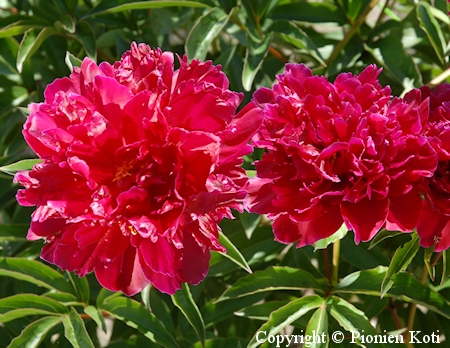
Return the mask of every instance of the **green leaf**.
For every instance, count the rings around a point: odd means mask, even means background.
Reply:
[[[18,171],[23,170],[31,170],[35,164],[41,163],[43,161],[40,159],[26,159],[28,160],[23,160],[4,166],[0,167],[0,171],[10,175],[15,175]]]
[[[20,44],[16,62],[17,70],[22,73],[23,65],[37,50],[47,38],[58,33],[54,27],[46,27],[37,32],[37,29],[30,29],[26,31],[24,35]]]
[[[82,60],[79,59],[69,52],[67,50],[66,54],[65,61],[66,64],[69,68],[71,72],[73,71],[73,67],[76,66],[80,67],[82,63]]]
[[[90,290],[88,281],[86,277],[81,278],[74,274],[70,272],[67,272],[68,277],[74,288],[77,294],[79,299],[83,302],[87,304],[89,303],[90,294]]]
[[[171,313],[172,306],[169,307],[168,303],[163,300],[163,295],[155,287],[150,287],[149,300],[150,310],[166,328],[170,333],[175,334],[176,331],[173,319]]]
[[[244,64],[242,75],[242,82],[243,86],[246,91],[250,91],[252,89],[252,85],[257,73],[261,67],[264,59],[268,53],[273,34],[271,32],[270,34],[261,39],[257,39],[252,35],[247,34],[247,47]]]
[[[90,26],[87,21],[78,21],[75,34],[77,39],[82,43],[85,49],[87,55],[95,62],[97,57],[97,52],[95,36]]]
[[[5,257],[0,260],[0,276],[7,276],[26,281],[46,288],[69,293],[74,293],[74,290],[60,273],[38,261],[20,258],[15,258]]]
[[[200,341],[204,346],[205,338],[205,327],[203,319],[201,314],[192,296],[189,286],[185,283],[183,283],[182,288],[172,295],[172,300],[175,306],[178,307],[196,332]]]
[[[257,333],[266,332],[265,338],[271,335],[275,335],[283,329],[308,312],[323,305],[325,300],[317,295],[300,298],[290,302],[286,305],[271,313],[269,320],[258,329],[255,335],[251,340],[247,348],[252,348],[260,346],[260,340],[264,337]]]
[[[434,281],[435,277],[435,269],[434,265],[432,268],[431,263],[431,259],[433,255],[433,248],[425,248],[424,251],[424,262],[427,269],[429,275],[432,281]]]
[[[45,317],[35,321],[29,325],[24,328],[20,335],[14,338],[11,342],[8,348],[37,348],[44,339],[48,332],[55,326],[61,322],[61,317],[56,317],[53,316],[49,317]]]
[[[391,280],[392,276],[401,272],[405,270],[411,262],[414,257],[417,253],[420,247],[418,242],[419,238],[417,234],[413,234],[411,241],[407,242],[402,246],[397,249],[392,258],[391,262],[381,285],[381,296],[383,297],[393,284]]]
[[[29,228],[29,224],[4,224],[0,225],[0,242],[11,241],[24,241],[28,240],[26,238],[27,232]]]
[[[179,347],[176,341],[154,315],[149,312],[137,302],[129,298],[117,297],[109,300],[103,304],[102,309],[107,312],[112,316],[122,321],[131,327],[137,329],[147,338],[156,343],[158,343],[166,347]]]
[[[421,78],[418,72],[418,69],[411,56],[406,50],[398,37],[392,35],[381,39],[369,45],[364,45],[365,49],[374,57],[376,61],[392,74],[393,78],[397,80],[404,88],[409,90],[413,87],[418,87],[422,86]]]
[[[378,232],[372,240],[369,247],[368,246],[368,250],[372,249],[373,247],[382,241],[386,239],[394,237],[398,235],[402,235],[403,233],[404,232],[396,231],[389,231],[385,229],[382,229],[382,230]]]
[[[301,22],[314,23],[337,23],[341,25],[347,24],[348,22],[344,12],[337,6],[326,2],[296,2],[281,5],[274,9],[271,17],[275,19],[284,19],[293,20]]]
[[[261,215],[252,213],[247,213],[245,210],[243,213],[239,214],[239,218],[242,225],[244,229],[246,235],[248,239],[251,239],[251,237],[253,233],[257,227],[261,219]]]
[[[250,267],[244,257],[236,247],[226,236],[223,232],[219,232],[219,241],[226,249],[226,253],[219,252],[220,254],[229,259],[246,271],[251,274],[252,272],[251,268]]]
[[[106,324],[103,316],[101,312],[97,307],[92,306],[88,306],[84,308],[84,312],[92,318],[95,322],[99,328],[101,328],[106,334]]]
[[[82,319],[73,307],[72,307],[69,314],[61,318],[64,326],[64,333],[67,340],[71,343],[74,348],[94,348],[94,345],[90,337],[87,332],[86,328]]]
[[[446,41],[439,25],[439,24],[431,12],[431,8],[429,4],[424,2],[420,2],[417,6],[417,16],[420,22],[420,26],[425,32],[428,38],[440,61],[442,67],[446,65],[444,61],[446,46]]]
[[[396,274],[391,278],[393,285],[384,296],[398,298],[405,301],[422,305],[431,310],[450,319],[450,303],[434,290],[415,279],[413,275],[405,272]],[[333,289],[332,293],[367,294],[365,295],[381,296],[381,285],[388,269],[389,268],[381,266],[374,269],[355,272],[347,276]]]
[[[192,1],[168,1],[164,0],[144,1],[135,2],[127,3],[123,3],[123,1],[119,1],[103,0],[82,18],[87,18],[96,15],[103,14],[114,13],[132,10],[146,9],[150,9],[168,7],[173,7],[177,6],[199,8],[210,8],[210,6],[206,4],[200,2]]]
[[[325,249],[327,248],[329,244],[333,244],[335,242],[344,238],[348,231],[348,229],[345,223],[343,223],[341,227],[334,233],[329,237],[327,238],[322,239],[312,244],[314,245],[315,251],[319,249]]]
[[[374,328],[371,324],[369,320],[363,312],[350,303],[341,298],[334,296],[327,301],[327,307],[332,317],[346,330],[351,332],[353,338],[353,335],[357,336],[361,331],[364,335],[373,336],[377,334]],[[365,347],[379,347],[379,343],[369,343],[361,344],[361,340],[355,337],[355,340],[358,346]]]
[[[233,8],[228,15],[219,8],[213,8],[198,19],[192,28],[187,38],[185,46],[185,51],[190,61],[193,59],[205,60],[209,47],[216,36],[223,30],[234,10]]]
[[[260,304],[256,304],[252,306],[243,309],[235,312],[235,316],[245,317],[251,319],[268,321],[270,317],[270,314],[285,305],[289,303],[289,301],[273,301],[265,302]]]
[[[35,29],[39,30],[45,27],[45,22],[39,20],[31,19],[23,19],[10,24],[0,29],[0,38],[20,35],[27,31],[31,29]]]
[[[240,278],[233,286],[226,290],[216,302],[222,301],[227,299],[236,298],[260,292],[279,290],[290,290],[313,289],[320,292],[324,292],[321,286],[311,274],[305,271],[288,267],[271,266],[265,270],[256,272],[253,274],[243,278]]]
[[[442,259],[443,257],[443,263],[442,276],[440,284],[442,286],[450,276],[450,250],[448,249],[447,249],[443,251]]]
[[[315,348],[324,348],[328,347],[328,318],[326,308],[326,306],[320,306],[313,315],[310,320],[306,329],[305,333],[305,337],[312,337],[314,338],[308,347]]]
[[[209,327],[221,321],[234,316],[234,313],[237,311],[250,306],[264,299],[268,295],[263,293],[258,293],[253,295],[252,295],[230,300],[217,303],[209,302],[204,305],[201,309],[206,327]]]
[[[297,48],[305,50],[315,59],[323,66],[327,66],[326,65],[316,45],[312,39],[298,26],[294,22],[285,20],[276,20],[269,30],[273,31],[275,36],[279,36],[281,39]]]
[[[96,302],[97,307],[101,307],[105,302],[117,297],[121,296],[123,294],[120,292],[113,292],[108,290],[102,287],[97,297]]]
[[[0,299],[0,322],[4,323],[22,317],[30,315],[55,314],[57,315],[67,313],[67,308],[55,300],[33,294],[20,294],[12,296],[6,298]]]

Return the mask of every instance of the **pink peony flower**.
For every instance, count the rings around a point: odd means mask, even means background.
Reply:
[[[389,87],[382,87],[377,80],[380,71],[374,66],[368,66],[359,76],[348,73],[340,74],[333,83],[320,76],[313,76],[310,69],[300,64],[287,64],[285,73],[277,77],[278,82],[272,89],[262,88],[255,93],[253,99],[266,115],[263,125],[253,139],[254,146],[268,150],[256,164],[257,176],[250,184],[246,207],[251,212],[268,214],[274,221],[273,228],[277,241],[284,243],[297,242],[300,247],[330,236],[344,223],[354,231],[356,243],[370,240],[383,226],[391,230],[411,231],[416,227],[421,205],[419,185],[426,177],[431,177],[436,167],[437,156],[425,137],[421,135],[428,116],[428,103],[420,101],[420,95],[410,95],[411,100],[407,102],[397,98],[391,100]]]
[[[428,137],[429,141],[437,153],[439,160],[436,171],[432,177],[426,180],[426,189],[425,200],[423,200],[421,213],[417,229],[418,234],[420,238],[420,244],[425,247],[429,247],[435,244],[435,251],[439,252],[450,248],[450,84],[443,84],[436,87],[433,92],[427,87],[422,87],[420,90],[422,94],[422,99],[425,100],[429,97],[430,107],[430,113],[428,122],[424,134]]]
[[[24,138],[43,161],[30,171],[19,172],[14,179],[26,188],[18,191],[17,198],[21,205],[37,207],[33,214],[28,240],[45,239],[41,257],[47,261],[81,276],[93,271],[101,285],[113,291],[121,291],[128,295],[136,294],[150,283],[162,291],[172,295],[183,283],[198,284],[207,275],[211,250],[226,251],[218,242],[218,223],[224,218],[232,218],[230,207],[242,211],[242,201],[246,193],[247,178],[241,166],[244,156],[253,150],[247,142],[262,123],[262,112],[250,104],[234,115],[243,95],[228,90],[228,80],[218,66],[196,60],[189,64],[186,57],[180,60],[180,68],[174,71],[174,58],[172,53],[150,48],[146,45],[133,43],[131,47],[114,66],[104,62],[98,66],[87,58],[69,77],[56,80],[45,89],[45,103],[29,105],[31,113],[24,126]]]

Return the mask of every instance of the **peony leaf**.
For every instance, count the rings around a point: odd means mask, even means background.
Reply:
[[[314,42],[296,23],[292,21],[282,20],[276,20],[269,30],[274,32],[275,37],[279,37],[287,43],[292,45],[297,48],[304,50],[320,63],[322,66],[326,66],[325,62],[322,57],[317,47]]]
[[[260,39],[256,38],[252,35],[247,34],[247,47],[242,75],[242,82],[243,86],[246,91],[250,91],[252,89],[252,85],[257,73],[261,67],[264,60],[268,52],[272,38],[272,33]]]
[[[385,229],[382,229],[382,230],[378,232],[372,240],[369,247],[368,246],[368,250],[372,249],[373,247],[382,241],[388,238],[395,237],[395,236],[403,234],[403,232],[395,231],[389,231]]]
[[[391,35],[377,41],[369,45],[364,45],[365,50],[371,54],[379,64],[383,66],[392,76],[395,79],[406,89],[409,90],[414,87],[418,87],[422,86],[421,77],[418,72],[416,64],[409,53],[407,52],[399,38]]]
[[[26,235],[29,228],[29,224],[1,224],[0,227],[0,242],[11,241],[26,241]]]
[[[103,316],[100,310],[97,308],[93,306],[88,306],[84,308],[84,312],[92,318],[95,322],[99,328],[101,328],[106,334],[106,324]]]
[[[245,317],[251,319],[268,321],[270,318],[270,314],[283,306],[287,305],[290,302],[286,300],[284,301],[271,301],[253,305],[254,306],[247,307],[239,311],[235,312],[235,316]]]
[[[431,8],[430,5],[424,2],[420,2],[417,6],[417,17],[420,23],[420,27],[424,30],[440,62],[441,66],[446,66],[444,61],[446,46],[446,41],[439,25],[436,19],[431,12]]]
[[[248,344],[248,340],[247,339],[239,338],[212,338],[214,339],[209,339],[205,341],[205,347],[210,348],[226,348],[233,347],[240,348],[244,347]],[[200,342],[198,342],[191,347],[194,348],[201,348],[202,346]]]
[[[248,239],[251,239],[253,233],[258,226],[259,223],[261,219],[261,215],[256,214],[252,213],[248,213],[245,211],[239,215],[239,218],[242,225],[244,229],[246,235]]]
[[[263,336],[267,337],[270,335],[275,335],[299,318],[301,317],[311,310],[321,307],[325,308],[323,298],[316,295],[312,296],[307,296],[292,301],[280,308],[270,314],[270,319],[257,330],[257,334],[252,338],[247,348],[251,348],[258,347],[261,343],[257,341],[264,338],[262,337],[258,337],[258,333],[265,332],[268,334]],[[322,332],[326,328],[321,327],[321,331],[315,331],[318,332]],[[315,322],[319,324],[320,320]]]
[[[198,19],[192,28],[185,44],[185,51],[190,61],[193,59],[205,60],[210,45],[216,36],[223,30],[234,10],[233,8],[228,15],[224,11],[219,8],[213,8]]]
[[[233,298],[237,298],[260,292],[279,290],[293,290],[312,289],[321,292],[325,291],[316,279],[309,273],[303,270],[286,267],[272,266],[264,270],[256,272],[250,275],[240,279],[231,287],[224,292],[216,302],[218,302]]]
[[[315,251],[319,249],[325,249],[327,248],[329,244],[333,244],[335,242],[344,238],[348,231],[348,229],[345,223],[343,223],[341,227],[333,234],[327,238],[321,239],[314,243],[313,244]]]
[[[54,27],[45,27],[39,31],[35,29],[30,29],[26,31],[23,37],[19,47],[16,64],[17,70],[21,73],[23,69],[23,65],[37,50],[47,38],[58,33]]]
[[[28,160],[23,160],[4,166],[0,167],[0,171],[10,175],[15,175],[18,171],[23,170],[31,170],[35,164],[42,163],[42,159],[26,159]]]
[[[59,272],[44,264],[38,261],[14,257],[5,257],[0,260],[0,276],[7,276],[26,281],[46,288],[69,293],[75,293],[73,289],[66,280]]]
[[[19,294],[1,299],[0,300],[0,322],[3,323],[19,318],[31,315],[40,315],[44,314],[49,315],[55,315],[67,313],[67,308],[55,300],[45,297],[32,294]]]
[[[201,342],[204,347],[205,339],[205,325],[201,314],[193,298],[188,285],[189,284],[183,283],[182,288],[172,295],[172,300],[175,306],[179,308],[185,317],[194,329],[196,332],[200,342]]]
[[[85,49],[87,55],[95,62],[97,56],[97,52],[95,36],[90,26],[87,21],[78,21],[75,34],[77,39],[82,43]]]
[[[10,24],[0,29],[0,38],[20,35],[27,31],[27,30],[34,29],[43,29],[45,26],[45,22],[39,20],[31,19],[23,19]]]
[[[175,327],[171,312],[172,307],[168,305],[169,302],[164,301],[161,293],[154,287],[150,286],[149,299],[150,310],[166,328],[169,332],[175,335],[176,330]]]
[[[443,253],[442,257],[443,263],[442,276],[440,284],[442,286],[450,276],[450,250],[448,249],[447,249],[443,251]]]
[[[219,241],[226,249],[226,253],[219,252],[219,253],[232,261],[246,271],[251,274],[253,272],[252,271],[246,260],[239,250],[236,247],[226,236],[226,235],[221,232],[219,232]]]
[[[234,316],[235,312],[242,309],[250,306],[264,299],[268,295],[264,293],[258,293],[253,295],[252,295],[230,300],[217,303],[209,302],[204,305],[201,309],[206,327],[209,327],[221,321]]]
[[[95,15],[113,13],[122,12],[130,10],[149,9],[169,7],[181,7],[204,8],[210,8],[210,6],[206,4],[200,2],[192,1],[168,1],[164,0],[144,1],[125,3],[122,1],[114,0],[116,1],[107,0],[103,0],[82,18],[87,18]]]
[[[25,347],[30,348],[37,348],[43,340],[47,334],[55,326],[61,322],[61,317],[49,316],[37,320],[27,326],[22,330],[21,334],[13,339],[7,348],[21,348]]]
[[[315,348],[328,348],[328,317],[326,307],[325,305],[321,305],[315,312],[308,323],[305,333],[305,337],[314,337],[314,342],[311,342],[310,347]]]
[[[398,298],[405,301],[422,305],[435,312],[450,319],[450,303],[438,293],[425,285],[416,280],[412,274],[401,272],[403,273],[394,274],[391,279],[393,283],[392,287],[388,291],[384,296]],[[381,285],[389,268],[380,266],[374,269],[359,271],[346,276],[331,292],[336,293],[365,294],[375,296],[381,296]]]
[[[352,336],[355,333],[361,332],[365,335],[373,336],[376,335],[376,331],[363,311],[360,310],[350,303],[343,299],[335,296],[332,296],[327,302],[327,308],[333,318],[339,323],[341,327],[348,331],[352,332]],[[362,344],[360,339],[355,338],[356,343],[358,346],[370,348],[371,347],[378,347],[379,343],[372,343],[365,342]]]
[[[413,234],[411,240],[400,247],[395,252],[385,276],[382,282],[381,287],[381,296],[382,298],[385,294],[393,284],[391,280],[392,276],[401,272],[405,270],[411,262],[417,253],[419,249],[419,244],[418,242],[419,238],[417,234]]]
[[[108,290],[104,288],[101,288],[96,300],[96,305],[97,307],[101,307],[103,304],[104,303],[114,298],[121,296],[123,294],[120,292],[113,292]]]
[[[346,15],[342,9],[334,4],[322,2],[316,2],[312,3],[306,2],[297,2],[293,3],[289,3],[283,4],[275,8],[275,9],[272,13],[271,18],[276,19],[287,19],[301,22],[320,23],[337,23],[341,25],[347,24],[348,22]]]
[[[69,314],[61,317],[64,328],[65,338],[71,343],[74,348],[94,348],[94,344],[88,334],[86,328],[82,319],[73,307],[72,307]]]
[[[88,282],[86,277],[82,277],[82,278],[79,277],[73,273],[69,272],[67,272],[68,277],[78,296],[79,300],[87,304],[89,303],[90,293],[89,283]]]
[[[434,281],[435,277],[435,267],[431,265],[431,259],[433,255],[433,248],[425,248],[424,251],[424,262],[427,269],[429,275],[432,281]]]
[[[71,53],[67,51],[66,53],[65,60],[66,65],[68,66],[71,72],[73,71],[73,67],[76,66],[81,66],[82,62],[81,60],[76,57]]]
[[[138,330],[148,339],[165,347],[179,347],[174,338],[159,321],[156,317],[137,302],[129,298],[121,297],[117,297],[109,300],[104,303],[101,309],[105,311],[117,319],[122,321],[129,326]]]

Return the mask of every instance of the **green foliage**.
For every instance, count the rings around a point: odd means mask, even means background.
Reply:
[[[259,86],[271,86],[287,62],[303,63],[332,80],[342,71],[358,73],[369,64],[382,65],[381,84],[391,86],[394,95],[401,95],[416,86],[441,84],[448,77],[450,26],[447,0],[421,1],[393,0],[384,1],[328,0],[321,1],[271,0],[131,1],[127,0],[12,0],[1,2],[0,15],[0,223],[0,347],[138,347],[259,347],[258,332],[265,331],[267,335],[324,333],[328,343],[316,343],[314,347],[350,347],[348,332],[364,330],[365,335],[391,332],[408,327],[429,334],[438,330],[450,341],[450,250],[439,253],[421,249],[414,233],[411,239],[403,233],[382,231],[369,243],[354,246],[352,232],[343,227],[332,237],[301,249],[276,243],[266,217],[245,213],[236,215],[236,220],[223,222],[220,241],[228,253],[212,253],[209,274],[197,287],[185,286],[171,298],[150,287],[132,299],[102,289],[92,274],[80,278],[37,260],[42,244],[25,240],[32,209],[19,207],[14,198],[17,188],[11,176],[38,163],[22,138],[21,131],[29,103],[42,101],[44,88],[57,78],[67,76],[85,58],[113,63],[135,40],[192,58],[209,59],[222,66],[230,81],[230,89],[243,92],[247,102]],[[331,252],[333,243],[341,243],[338,281],[331,280]],[[261,155],[256,151],[244,164],[248,176],[255,175],[251,163]],[[331,343],[332,333],[338,330],[346,333],[346,340],[341,344]],[[111,335],[109,341],[99,341],[98,329]],[[359,339],[355,344],[368,347],[381,345],[365,344]],[[414,311],[417,304],[426,310]]]

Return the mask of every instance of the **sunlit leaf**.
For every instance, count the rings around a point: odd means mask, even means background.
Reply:
[[[205,337],[205,327],[203,319],[199,310],[193,298],[188,285],[185,283],[183,283],[182,288],[175,293],[172,297],[173,302],[181,311],[196,332],[199,339],[204,345]]]
[[[248,348],[258,347],[261,343],[257,340],[265,337],[258,337],[258,333],[262,332],[266,332],[265,338],[270,335],[275,335],[285,328],[293,322],[304,315],[311,310],[318,308],[324,304],[324,299],[316,295],[312,296],[306,296],[293,301],[271,313],[270,319],[257,330],[257,332],[250,342]]]
[[[228,238],[223,232],[219,232],[219,242],[226,248],[226,252],[224,253],[220,252],[220,255],[221,254],[229,259],[238,265],[249,273],[253,273],[250,267],[244,257],[241,253]]]
[[[21,41],[17,57],[16,67],[19,72],[22,72],[23,64],[33,55],[46,39],[53,35],[54,35],[58,32],[52,27],[45,27],[38,32],[36,29],[30,29],[26,31]]]
[[[0,171],[10,175],[15,175],[18,171],[23,170],[31,170],[35,164],[41,163],[43,161],[40,159],[26,159],[28,160],[23,160],[4,166],[0,167]]]
[[[192,1],[172,1],[162,0],[144,1],[125,3],[123,1],[113,0],[115,1],[107,0],[103,0],[89,12],[83,18],[87,18],[95,15],[121,12],[131,10],[153,9],[157,8],[172,7],[177,6],[203,8],[209,8],[210,6],[206,4],[200,2]]]
[[[413,234],[411,241],[407,242],[402,246],[397,249],[392,258],[391,262],[381,285],[381,293],[383,297],[385,294],[393,284],[391,280],[393,275],[405,270],[411,262],[414,257],[417,253],[420,247],[418,242],[419,238],[417,234]]]
[[[158,343],[166,347],[179,347],[177,343],[173,337],[158,320],[157,318],[137,302],[129,298],[117,297],[109,300],[104,303],[101,309],[107,312],[112,316],[124,322],[129,326],[138,330],[146,337],[153,342]]]
[[[37,348],[44,339],[48,332],[55,326],[61,322],[61,317],[50,316],[39,319],[31,323],[31,324],[24,328],[20,335],[13,339],[8,347],[9,348]]]
[[[86,328],[82,319],[72,306],[69,314],[61,317],[62,322],[64,326],[64,333],[67,340],[71,343],[74,348],[94,348],[93,343],[87,332]]]

